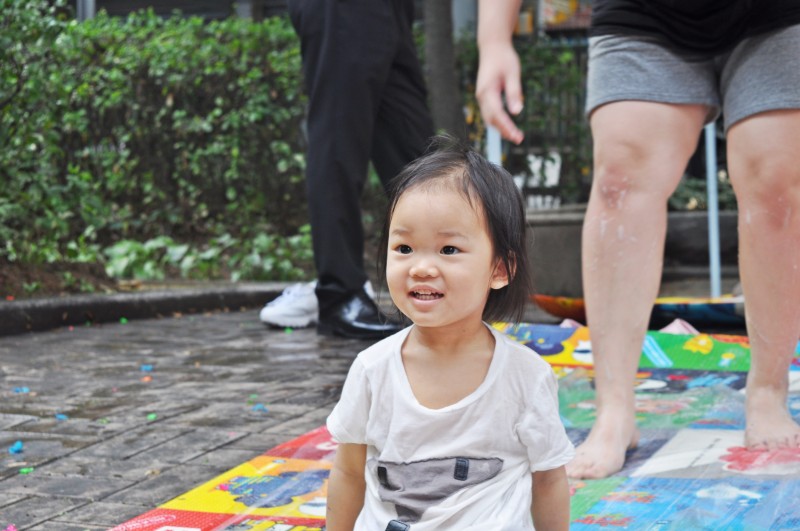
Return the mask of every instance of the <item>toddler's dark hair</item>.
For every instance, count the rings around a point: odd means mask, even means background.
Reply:
[[[510,318],[516,322],[521,321],[526,304],[532,291],[528,254],[526,250],[526,223],[523,197],[510,174],[501,167],[491,163],[469,146],[449,136],[441,135],[434,138],[425,154],[405,167],[389,184],[389,202],[379,249],[379,271],[385,281],[389,226],[398,200],[407,190],[423,185],[438,185],[435,180],[446,179],[452,182],[442,181],[443,185],[456,187],[473,207],[482,210],[485,218],[495,257],[503,262],[509,274],[509,284],[503,288],[491,290],[483,314],[483,319],[488,322]]]

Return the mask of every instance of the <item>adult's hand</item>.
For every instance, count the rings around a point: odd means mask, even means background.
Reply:
[[[521,0],[480,0],[479,4],[478,27],[479,69],[476,82],[476,95],[484,122],[498,129],[501,136],[519,145],[525,135],[515,124],[511,116],[519,114],[524,106],[520,78],[520,67],[519,58],[512,45],[512,36],[519,12]]]
[[[520,65],[518,56],[510,40],[481,46],[479,68],[476,84],[476,95],[484,122],[498,129],[502,137],[516,144],[520,143],[524,137],[523,133],[516,125],[510,115],[518,115],[523,107],[523,98],[520,77]],[[503,99],[505,95],[505,106]]]

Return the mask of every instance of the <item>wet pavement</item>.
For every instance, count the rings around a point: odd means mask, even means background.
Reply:
[[[105,529],[121,524],[270,449],[321,426],[337,400],[351,361],[369,342],[321,337],[312,329],[280,330],[267,328],[258,321],[258,307],[187,314],[172,307],[170,317],[95,322],[0,337],[0,529],[67,531]],[[559,320],[530,305],[525,321],[554,324]],[[284,285],[272,284],[269,290],[259,286],[257,296],[265,302],[278,294]],[[684,295],[704,295],[702,282],[680,285]],[[183,291],[186,300],[192,300],[190,290]]]

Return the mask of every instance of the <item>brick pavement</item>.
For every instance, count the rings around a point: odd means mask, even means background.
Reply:
[[[352,358],[365,345],[359,341],[319,338],[313,330],[269,330],[258,321],[256,309],[240,312],[220,312],[77,327],[0,338],[0,517],[0,530],[13,523],[19,530],[67,530],[104,529],[128,520],[273,447],[321,425],[336,400]],[[14,455],[7,450],[17,441],[24,443],[22,452]],[[35,469],[26,475],[19,472],[24,468]]]

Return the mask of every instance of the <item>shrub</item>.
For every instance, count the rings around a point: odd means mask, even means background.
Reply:
[[[235,18],[207,23],[198,18],[160,18],[151,11],[137,12],[124,19],[103,15],[81,23],[70,19],[62,4],[35,0],[0,0],[4,16],[0,25],[0,177],[6,185],[0,196],[0,236],[7,259],[37,263],[76,259],[102,260],[101,249],[123,240],[146,241],[164,237],[201,247],[222,233],[247,246],[259,234],[277,235],[276,243],[296,233],[306,222],[303,174],[304,164],[301,128],[305,102],[301,89],[299,45],[288,21],[278,17],[258,23]]]

